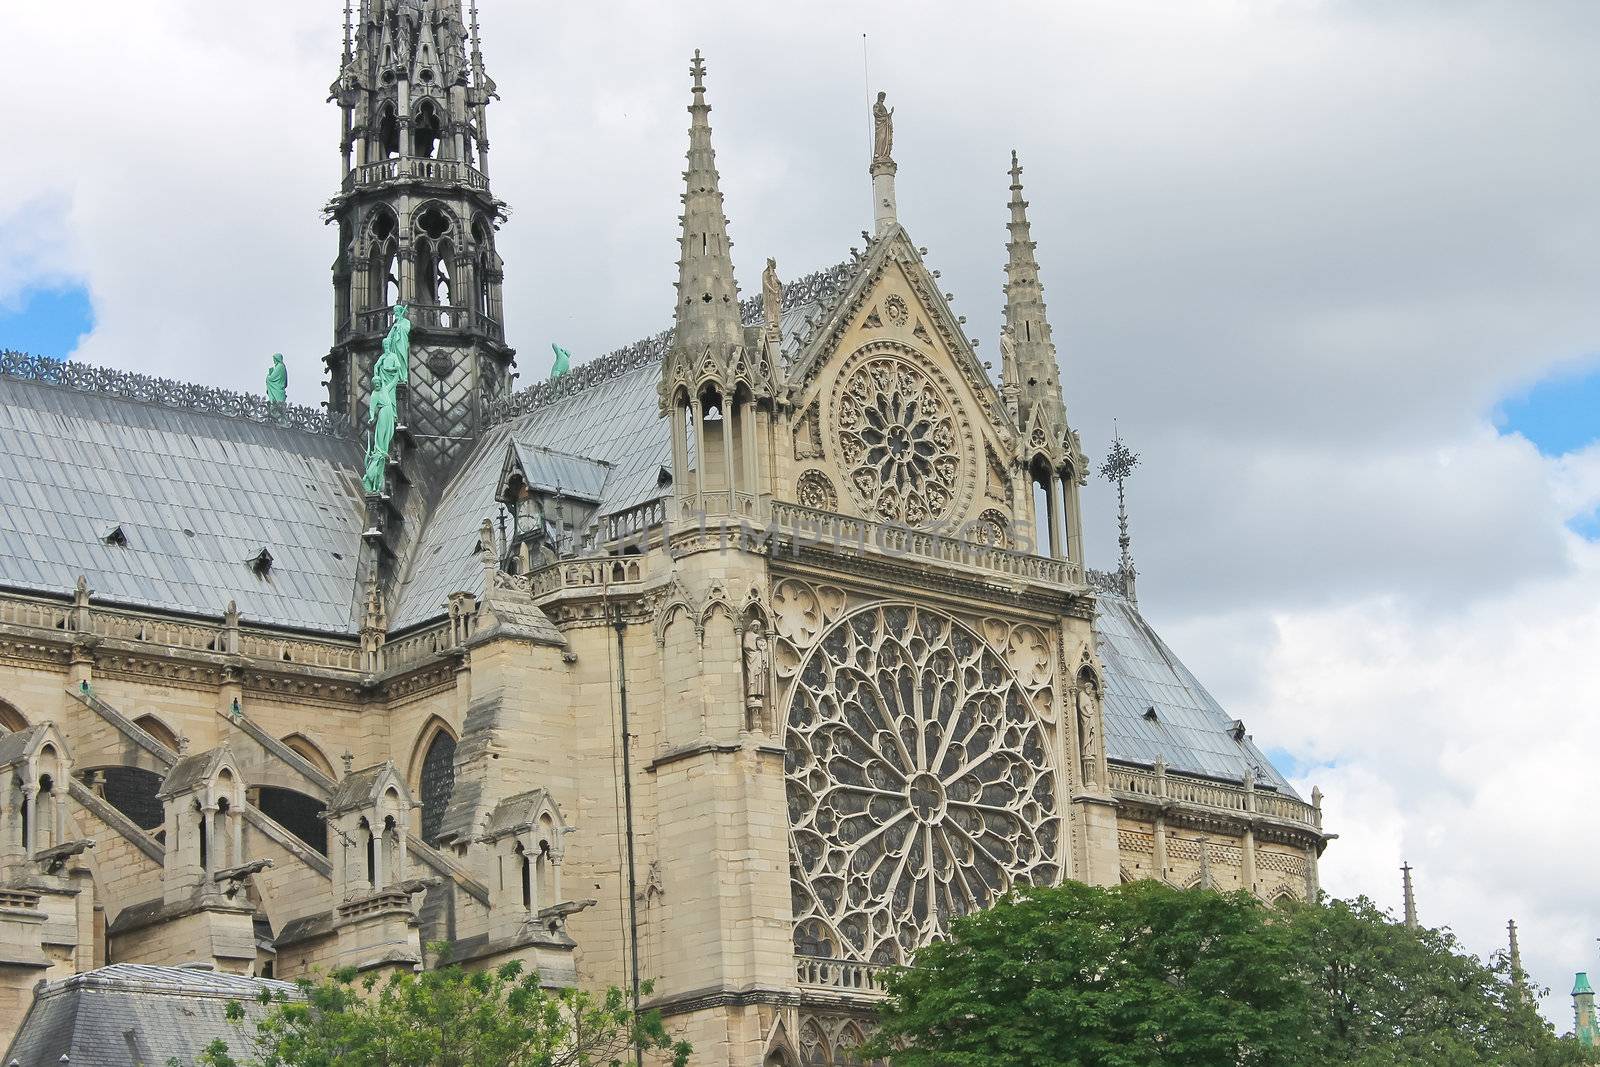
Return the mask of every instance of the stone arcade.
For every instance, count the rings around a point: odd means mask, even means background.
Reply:
[[[552,984],[658,980],[650,999],[710,1066],[845,1064],[877,1001],[876,974],[1017,882],[1165,880],[1246,889],[1268,899],[1314,892],[1323,845],[1318,803],[1306,803],[1153,632],[1135,605],[1132,568],[1086,570],[1079,498],[1090,464],[1070,425],[1016,157],[1010,165],[1005,315],[999,381],[983,365],[896,209],[892,109],[880,99],[868,176],[875,230],[847,262],[784,283],[771,260],[757,299],[740,301],[712,140],[705,62],[694,56],[674,328],[515,392],[495,236],[507,213],[489,189],[486,111],[498,95],[484,68],[476,12],[453,0],[364,0],[348,18],[338,81],[345,177],[327,210],[338,235],[328,407],[320,410],[6,352],[0,377],[0,1030],[21,1018],[39,982],[112,965],[200,965],[231,974],[286,979],[343,963],[376,970],[431,965],[435,941],[475,967],[521,957]],[[365,398],[395,304],[411,307],[410,355],[379,493],[362,492]]]

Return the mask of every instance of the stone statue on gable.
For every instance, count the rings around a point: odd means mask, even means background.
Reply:
[[[893,131],[893,115],[894,109],[886,105],[886,93],[880,90],[872,109],[874,124],[874,133],[872,163],[892,163]]]

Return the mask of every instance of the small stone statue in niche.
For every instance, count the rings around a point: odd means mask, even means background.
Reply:
[[[763,729],[766,708],[770,693],[770,659],[767,639],[762,622],[758,619],[752,619],[745,628],[741,642],[742,658],[745,682],[746,729],[753,732]]]
[[[1085,785],[1098,785],[1099,777],[1099,718],[1098,695],[1092,682],[1086,680],[1081,683],[1077,696],[1077,720],[1082,778]]]

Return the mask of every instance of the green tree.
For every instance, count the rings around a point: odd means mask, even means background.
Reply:
[[[1271,1067],[1299,1063],[1309,1031],[1306,987],[1291,978],[1297,968],[1288,927],[1244,894],[1186,893],[1155,882],[1139,882],[1107,891],[1075,883],[1014,892],[995,907],[954,921],[949,940],[920,950],[913,966],[890,972],[879,1032],[866,1051],[873,1056],[890,1056],[895,1067],[1147,1067],[1164,1064],[1204,1067]]]
[[[258,1067],[611,1067],[632,1062],[635,1044],[679,1067],[688,1063],[689,1045],[673,1041],[656,1012],[633,1014],[624,993],[613,987],[601,996],[577,989],[546,990],[536,975],[514,960],[492,971],[466,971],[454,965],[419,973],[393,973],[381,983],[346,970],[303,985],[305,1001],[280,1001],[257,1026]],[[218,1044],[202,1056],[202,1067],[234,1067],[227,1048]]]
[[[1075,884],[1016,891],[990,910],[955,920],[948,940],[920,950],[912,966],[890,971],[880,1029],[865,1051],[902,1067],[1213,1067],[1551,1067],[1596,1062],[1572,1040],[1558,1038],[1536,1010],[1537,990],[1515,982],[1503,955],[1486,963],[1466,952],[1448,930],[1410,930],[1365,899],[1270,908],[1247,895],[1178,890],[1152,881],[1104,889]]]
[[[1503,1067],[1546,1067],[1593,1062],[1576,1042],[1558,1039],[1537,1010],[1537,1000],[1545,991],[1514,979],[1504,953],[1486,962],[1466,952],[1448,929],[1408,928],[1364,898],[1290,906],[1285,916],[1313,998],[1313,1044],[1321,1051],[1316,1062],[1364,1067],[1438,1067],[1481,1064]]]

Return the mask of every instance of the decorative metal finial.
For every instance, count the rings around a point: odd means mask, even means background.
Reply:
[[[1131,581],[1136,572],[1132,562],[1130,549],[1131,543],[1125,497],[1125,483],[1127,478],[1138,465],[1139,457],[1122,442],[1114,423],[1114,440],[1100,471],[1103,477],[1116,484],[1118,499],[1120,561],[1119,572],[1131,589]]]
[[[697,47],[693,56],[690,70],[694,80],[693,87],[696,92],[704,91],[703,79],[706,72],[705,64],[699,49]]]

